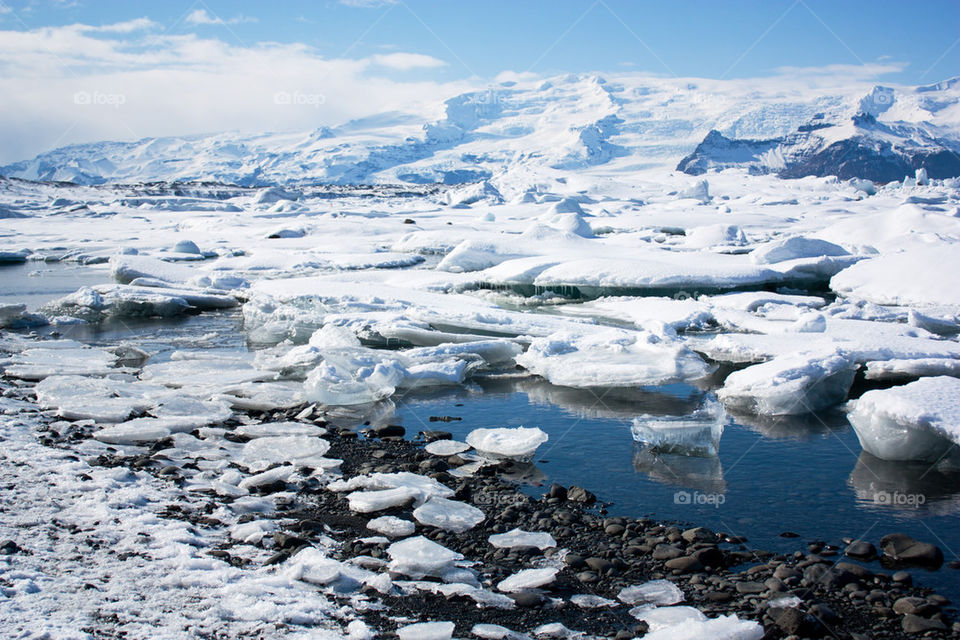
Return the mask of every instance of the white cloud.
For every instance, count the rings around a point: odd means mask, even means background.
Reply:
[[[379,66],[401,71],[406,71],[416,69],[438,68],[446,66],[446,62],[437,58],[428,55],[413,53],[396,52],[398,53],[382,54],[374,55],[371,59],[373,63]]]
[[[197,25],[232,25],[236,24],[257,22],[258,18],[240,15],[225,20],[221,17],[212,15],[202,8],[193,11],[185,17],[185,21],[190,24]]]
[[[902,72],[908,65],[900,62],[886,62],[882,63],[870,63],[859,65],[836,64],[817,67],[798,67],[786,66],[777,68],[776,72],[781,76],[800,78],[811,83],[811,86],[820,86],[841,84],[846,81],[852,82],[872,80],[885,75]]]
[[[185,135],[232,130],[252,132],[311,130],[394,109],[421,114],[425,121],[439,117],[442,100],[475,87],[467,82],[401,81],[402,69],[442,66],[444,62],[414,53],[387,54],[388,60],[324,58],[316,49],[303,44],[264,43],[244,46],[192,33],[167,33],[144,19],[99,27],[80,24],[23,31],[0,30],[0,140],[0,165],[27,158],[57,146],[101,140],[128,140],[167,135]],[[277,95],[291,95],[290,101],[276,100]]]

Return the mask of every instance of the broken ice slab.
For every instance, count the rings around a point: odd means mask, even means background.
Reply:
[[[464,442],[447,439],[428,443],[425,447],[426,452],[434,455],[446,457],[462,453],[470,449],[470,445]]]
[[[432,497],[413,511],[414,518],[421,524],[436,527],[446,531],[457,533],[462,533],[471,529],[486,518],[485,514],[479,509],[463,502],[439,497]]]
[[[462,560],[464,556],[432,541],[422,536],[417,536],[394,543],[387,548],[387,553],[391,560],[389,567],[391,571],[409,576],[415,579],[419,579],[426,576],[439,577],[447,570],[453,567],[454,562]]]
[[[405,537],[411,535],[415,532],[415,524],[411,521],[402,519],[395,516],[383,516],[372,519],[367,523],[367,527],[371,530],[389,537]]]
[[[717,392],[718,397],[728,409],[766,415],[794,415],[814,412],[840,403],[845,399],[852,383],[857,369],[857,363],[836,349],[778,356],[766,362],[748,367],[730,374]]]
[[[39,327],[48,324],[47,318],[40,314],[28,312],[25,304],[0,304],[0,329],[23,329]]]
[[[651,604],[660,606],[676,604],[684,600],[684,594],[674,583],[663,579],[659,579],[621,589],[617,596],[619,600],[629,606],[644,604]]]
[[[511,593],[541,587],[550,584],[554,581],[559,569],[554,567],[531,569],[525,569],[511,575],[497,584],[497,588],[502,592]]]
[[[634,419],[631,430],[634,439],[638,444],[655,452],[694,456],[717,456],[719,448],[719,444],[727,419],[726,413],[721,403],[709,398],[697,411],[687,416],[659,416],[643,415]]]
[[[757,622],[750,620],[740,620],[735,613],[711,619],[692,607],[659,607],[637,615],[649,625],[650,631],[644,636],[645,640],[702,640],[708,638],[712,640],[759,640],[764,637],[763,627]]]
[[[398,628],[396,633],[400,640],[451,640],[455,627],[454,622],[423,622],[421,623],[416,623]]]
[[[887,460],[918,461],[954,465],[960,464],[960,451],[957,447],[960,442],[960,380],[946,375],[921,379],[903,386],[870,391],[851,403],[848,417],[864,450],[878,458]]]
[[[371,513],[405,505],[422,496],[415,488],[403,486],[387,489],[356,491],[347,495],[350,510],[359,513]]]
[[[113,373],[121,373],[125,370],[117,368],[118,360],[116,355],[107,351],[88,347],[77,342],[65,341],[38,342],[36,348],[29,348],[13,356],[4,363],[4,372],[7,376],[27,380],[41,380],[50,376],[59,375],[103,376]]]
[[[533,547],[542,550],[549,548],[556,547],[557,543],[553,536],[546,532],[530,532],[515,528],[505,533],[489,535],[488,541],[495,547],[502,548]]]
[[[501,457],[521,459],[528,459],[532,457],[538,447],[549,439],[548,435],[539,428],[516,427],[518,428],[482,428],[471,431],[466,438],[466,442],[482,454],[493,457]]]
[[[617,387],[652,386],[692,380],[704,377],[713,369],[697,355],[678,342],[643,331],[631,331],[619,329],[606,329],[587,333],[556,332],[547,337],[534,339],[526,352],[517,357],[517,363],[532,373],[542,376],[554,384],[573,387]]]

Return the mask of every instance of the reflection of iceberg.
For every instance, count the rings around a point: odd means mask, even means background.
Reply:
[[[847,430],[849,426],[846,416],[843,412],[835,409],[802,415],[790,415],[768,416],[735,412],[728,412],[733,421],[765,437],[777,439],[809,440],[816,436],[820,436],[835,432],[839,433]]]
[[[858,501],[861,505],[886,509],[895,509],[902,515],[916,515],[924,517],[931,515],[946,515],[960,512],[960,473],[943,471],[926,463],[915,463],[882,460],[862,451],[847,481],[854,490]]]
[[[718,457],[695,457],[663,453],[655,453],[648,449],[636,448],[634,453],[633,464],[635,471],[649,475],[650,479],[663,484],[683,487],[707,493],[725,493],[726,489],[721,462]]]
[[[712,399],[707,399],[703,406],[690,415],[658,417],[645,414],[634,419],[631,431],[634,439],[638,444],[652,452],[690,456],[717,456],[719,444],[727,418],[722,404]]]
[[[609,388],[581,389],[557,386],[538,378],[525,377],[508,379],[476,378],[486,393],[523,393],[527,395],[531,404],[544,404],[557,406],[577,417],[587,419],[631,419],[637,415],[638,409],[652,415],[677,415],[691,413],[699,404],[703,393],[691,385],[679,384],[653,388]]]

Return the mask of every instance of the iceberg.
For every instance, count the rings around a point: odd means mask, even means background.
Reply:
[[[789,354],[778,356],[766,362],[748,367],[729,375],[716,394],[728,409],[765,415],[795,415],[813,412],[833,406],[844,401],[853,382],[858,364],[837,350]]]
[[[608,329],[585,334],[559,332],[547,337],[534,339],[526,352],[517,357],[517,364],[557,385],[575,387],[611,387],[654,386],[697,379],[707,375],[711,369],[699,356],[682,345],[645,332]]]
[[[549,439],[549,435],[538,428],[516,427],[518,428],[482,428],[471,431],[467,437],[467,443],[482,454],[493,457],[527,459],[531,458],[538,447]]]
[[[663,453],[696,456],[717,456],[719,448],[719,444],[727,418],[723,405],[715,400],[710,399],[690,416],[666,417],[643,415],[634,419],[631,430],[634,440],[642,446],[656,453]]]
[[[851,403],[848,416],[863,449],[878,458],[885,460],[936,462],[955,464],[960,460],[960,401],[960,379],[946,376],[924,378],[900,387],[870,391]]]

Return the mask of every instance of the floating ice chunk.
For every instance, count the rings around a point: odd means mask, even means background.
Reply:
[[[497,588],[501,591],[509,593],[536,588],[550,584],[554,581],[559,569],[551,567],[550,568],[532,569],[521,570],[498,583]]]
[[[859,262],[835,275],[830,282],[830,288],[842,296],[873,302],[878,304],[907,306],[918,305],[960,305],[960,251],[955,243],[944,243],[936,245],[907,249],[901,252],[886,254]]]
[[[824,240],[799,236],[794,236],[788,238],[772,241],[753,250],[750,255],[751,261],[757,264],[773,264],[795,259],[825,256],[848,256],[849,252],[841,246]]]
[[[439,440],[428,443],[425,447],[426,452],[434,455],[447,457],[461,453],[470,449],[470,445],[464,442],[446,439],[448,440]]]
[[[411,521],[402,519],[394,516],[382,516],[371,520],[367,524],[367,528],[389,537],[403,537],[411,535],[415,532],[415,524]]]
[[[213,393],[247,383],[271,380],[275,374],[254,368],[248,359],[231,357],[220,353],[178,352],[172,353],[170,361],[150,364],[144,367],[140,374],[140,379],[175,388],[189,388],[195,393],[199,390],[208,390]]]
[[[466,438],[468,444],[483,454],[496,457],[506,457],[523,459],[532,457],[537,448],[548,440],[549,436],[539,428],[516,427],[518,428],[482,428],[471,431]]]
[[[761,640],[764,636],[763,628],[758,622],[747,620],[741,620],[734,614],[705,620],[690,620],[655,630],[652,630],[644,636],[644,640]]]
[[[23,329],[44,326],[49,323],[46,317],[40,314],[31,313],[26,310],[26,305],[22,304],[0,304],[0,329],[4,328],[11,329]]]
[[[491,535],[488,539],[493,546],[499,548],[534,547],[542,550],[557,546],[556,541],[551,534],[544,532],[529,532],[516,528],[505,533]]]
[[[851,403],[852,407],[848,417],[864,450],[883,460],[908,460],[928,462],[937,462],[953,451],[950,463],[960,458],[956,448],[960,441],[960,379],[944,376],[921,379],[900,387],[870,391]]]
[[[583,609],[587,609],[606,608],[618,606],[618,602],[603,597],[591,594],[575,594],[570,597],[570,602],[575,605]]]
[[[727,417],[722,404],[709,398],[704,405],[688,416],[668,416],[664,417],[647,415],[640,416],[634,419],[631,430],[635,441],[654,452],[698,456],[717,456],[720,439],[723,433]]]
[[[394,393],[396,386],[404,376],[404,372],[399,362],[393,359],[365,366],[360,363],[348,363],[331,359],[328,353],[328,360],[312,371],[308,376],[305,383],[305,395],[309,401],[329,405],[354,405],[375,402],[388,397]]]
[[[720,400],[730,409],[766,415],[795,415],[817,411],[842,402],[846,397],[856,373],[857,364],[835,350],[784,355],[730,374],[717,394]]]
[[[790,595],[772,599],[767,602],[768,607],[773,608],[792,608],[801,606],[802,600],[796,596]]]
[[[351,510],[360,513],[370,513],[390,508],[402,506],[422,496],[419,491],[411,487],[400,486],[395,488],[354,492],[349,494],[347,498]]]
[[[419,579],[428,576],[439,577],[457,561],[463,559],[463,555],[453,551],[422,536],[417,536],[394,543],[387,548],[387,552],[391,560],[389,567],[391,571],[409,576],[415,579]]]
[[[625,387],[666,384],[699,378],[709,373],[710,367],[696,354],[679,343],[671,343],[649,333],[611,329],[586,334],[556,333],[547,338],[534,338],[527,352],[517,357],[517,363],[532,373],[540,375],[554,384],[575,387]]]
[[[400,640],[451,640],[456,625],[452,622],[424,622],[404,626],[397,629],[397,634]]]
[[[617,596],[619,600],[629,606],[644,604],[651,604],[659,606],[671,605],[684,601],[684,594],[675,584],[667,580],[661,579],[623,588]]]
[[[462,533],[471,529],[486,518],[485,514],[479,509],[471,505],[458,501],[437,497],[432,497],[413,511],[414,518],[421,524],[438,528],[456,533]]]

